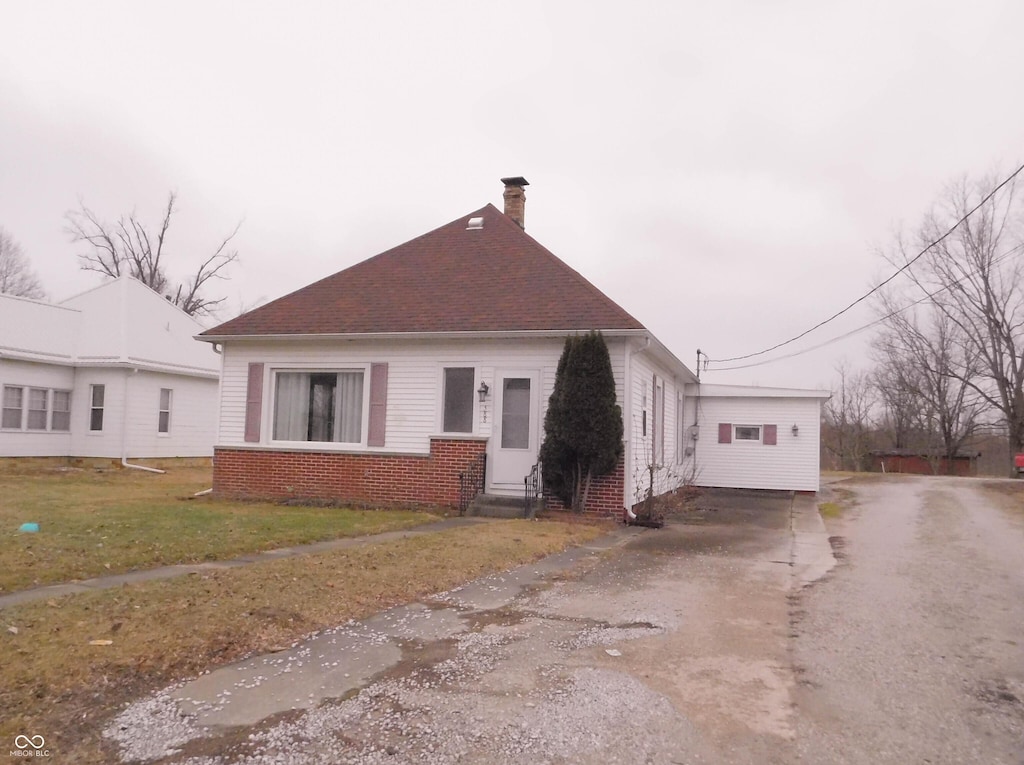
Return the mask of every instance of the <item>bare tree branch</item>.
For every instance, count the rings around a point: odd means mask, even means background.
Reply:
[[[35,299],[41,299],[45,297],[45,292],[37,275],[33,270],[21,247],[6,230],[0,227],[0,293]]]
[[[226,268],[239,259],[238,250],[228,250],[228,246],[240,229],[241,222],[199,266],[189,280],[173,284],[165,272],[164,264],[168,234],[175,211],[176,193],[169,193],[159,231],[153,237],[134,211],[111,225],[102,221],[80,200],[80,210],[66,213],[67,229],[74,242],[84,244],[90,249],[79,255],[81,268],[115,278],[127,273],[161,294],[190,315],[210,314],[226,299],[208,297],[205,291],[212,279],[227,279]]]
[[[906,270],[914,287],[929,297],[925,303],[930,319],[919,324],[901,314],[886,320],[886,331],[898,340],[899,358],[913,361],[924,373],[928,386],[923,392],[933,409],[934,425],[943,435],[946,448],[959,439],[956,433],[971,429],[986,405],[1000,412],[1008,429],[1011,455],[1024,449],[1024,266],[1019,255],[1024,248],[1022,208],[1013,182],[982,205],[949,235],[933,246],[922,259]],[[988,192],[993,182],[972,183],[962,180],[948,187],[941,201],[921,226],[917,238],[922,245],[936,240],[937,233],[948,230],[950,222],[966,216]],[[900,242],[889,262],[908,264],[910,253]]]

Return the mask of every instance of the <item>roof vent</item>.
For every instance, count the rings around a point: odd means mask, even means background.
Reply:
[[[474,230],[483,228],[484,221],[484,217],[473,217],[468,219],[467,230]]]

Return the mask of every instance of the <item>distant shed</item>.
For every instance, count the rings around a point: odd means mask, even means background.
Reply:
[[[875,450],[870,453],[871,461],[871,471],[876,472],[929,475],[977,476],[978,459],[982,454],[977,451],[958,451],[951,460],[943,452],[936,450],[900,450]]]

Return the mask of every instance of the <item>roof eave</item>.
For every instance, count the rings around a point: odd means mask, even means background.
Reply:
[[[527,330],[435,332],[384,332],[362,333],[284,333],[212,335],[201,334],[194,336],[196,340],[213,343],[223,343],[240,340],[293,340],[316,341],[339,340],[389,340],[412,339],[420,340],[469,339],[500,339],[563,338],[569,335],[590,331],[590,328],[565,328],[563,329]],[[649,335],[648,331],[642,328],[617,329],[595,328],[604,335],[610,337],[641,337]]]

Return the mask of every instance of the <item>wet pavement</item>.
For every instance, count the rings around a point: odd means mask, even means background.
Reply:
[[[233,763],[454,763],[765,762],[765,753],[792,746],[794,725],[791,694],[796,682],[788,656],[789,594],[834,561],[813,497],[730,493],[672,520],[664,529],[622,528],[597,542],[414,603],[313,635],[286,650],[223,668],[129,706],[106,731],[119,744],[124,760],[207,765]]]

